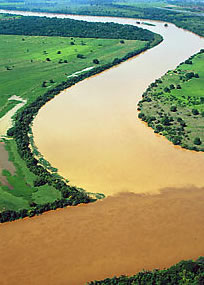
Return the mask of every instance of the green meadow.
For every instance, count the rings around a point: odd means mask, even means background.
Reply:
[[[28,100],[28,103],[32,101],[44,93],[48,89],[53,87],[63,81],[71,74],[96,65],[92,60],[98,59],[100,64],[104,64],[112,61],[117,57],[121,57],[129,52],[145,46],[145,41],[124,40],[124,43],[120,43],[120,40],[109,39],[69,38],[53,37],[0,35],[0,117],[5,114],[5,107],[7,111],[13,107],[14,103],[12,104],[8,100],[11,96],[16,95]]]
[[[9,158],[13,163],[16,170],[13,176],[9,171],[4,169],[2,173],[7,179],[9,185],[0,185],[0,211],[8,209],[11,210],[30,209],[34,204],[44,204],[49,202],[53,202],[56,200],[61,198],[61,193],[51,186],[45,185],[38,187],[34,187],[34,181],[36,180],[36,176],[27,168],[26,163],[22,160],[18,154],[16,146],[14,140],[9,140],[6,144],[6,149],[9,154]]]

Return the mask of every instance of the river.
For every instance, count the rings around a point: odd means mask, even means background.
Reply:
[[[48,213],[41,216],[0,226],[1,245],[0,271],[4,284],[83,284],[87,281],[122,274],[131,274],[143,269],[162,268],[173,264],[181,259],[196,258],[200,255],[204,255],[203,229],[204,217],[204,189],[200,188],[204,183],[203,171],[204,163],[204,153],[191,152],[174,146],[165,139],[157,135],[137,118],[136,106],[147,86],[170,69],[174,68],[181,62],[204,46],[204,40],[192,33],[176,27],[170,23],[166,29],[163,22],[148,21],[157,25],[145,27],[162,35],[165,39],[160,45],[99,75],[90,78],[63,92],[41,109],[34,122],[33,130],[36,144],[43,155],[64,177],[69,178],[71,183],[84,188],[91,192],[101,192],[109,197],[90,205],[83,205]],[[78,16],[66,16],[76,19],[82,19],[90,21],[109,21],[136,25],[136,19]],[[49,15],[44,13],[18,12],[22,15]]]
[[[157,25],[149,29],[164,36],[164,41],[158,46],[104,73],[84,81],[65,91],[43,107],[34,121],[33,130],[35,141],[40,151],[51,164],[59,169],[59,173],[70,180],[71,184],[81,187],[90,192],[98,192],[110,195],[122,192],[157,192],[159,188],[167,187],[193,185],[202,186],[204,182],[203,172],[204,164],[204,153],[196,153],[175,147],[165,139],[157,135],[137,118],[136,106],[142,94],[150,83],[170,69],[174,68],[181,62],[204,46],[204,40],[194,34],[178,28],[170,24],[167,29],[162,22],[152,22]],[[85,17],[86,20],[111,21],[126,24],[136,24],[134,19],[126,19]]]

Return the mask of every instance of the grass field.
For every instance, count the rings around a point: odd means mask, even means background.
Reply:
[[[67,79],[68,76],[76,72],[95,65],[92,60],[98,58],[101,65],[110,62],[115,58],[124,56],[128,52],[145,46],[145,42],[139,41],[131,41],[125,40],[125,44],[121,44],[119,40],[93,39],[49,37],[29,37],[0,35],[0,42],[0,116],[4,116],[5,112],[14,106],[7,100],[13,95],[17,95],[24,99],[27,99],[29,103],[45,92],[47,89],[52,87]],[[78,53],[84,55],[84,58],[77,58]],[[41,87],[44,81],[45,87]]]
[[[30,103],[35,100],[38,96],[43,94],[49,89],[60,83],[76,72],[79,72],[88,67],[92,67],[96,65],[92,60],[97,59],[101,65],[111,62],[116,58],[122,57],[131,51],[136,50],[145,46],[146,42],[126,40],[121,43],[119,39],[115,40],[103,39],[50,37],[34,37],[28,36],[0,35],[0,118],[4,115],[19,102],[14,100],[7,100],[15,94]],[[25,163],[18,154],[14,139],[6,142],[6,147],[9,154],[9,159],[15,164],[16,172],[13,176],[8,170],[4,169],[2,173],[7,179],[9,185],[0,185],[0,211],[9,209],[10,210],[31,209],[33,204],[43,204],[54,201],[61,198],[61,193],[52,187],[45,185],[38,187],[34,187],[34,183],[36,176],[27,168]],[[84,57],[78,56],[80,54]]]
[[[155,81],[155,83],[151,84],[144,96],[143,100],[139,104],[140,112],[139,117],[145,121],[157,132],[165,136],[175,144],[178,144],[186,148],[191,149],[204,151],[204,96],[203,92],[204,80],[204,53],[199,53],[190,60],[180,65],[174,70],[168,72],[160,79]]]
[[[31,172],[29,170],[26,166],[25,162],[19,157],[17,150],[14,140],[10,140],[6,142],[6,148],[9,154],[9,158],[14,164],[16,171],[13,176],[9,171],[4,169],[2,173],[7,179],[9,185],[0,185],[0,211],[7,209],[11,210],[28,209],[32,207],[32,203],[41,204],[54,201],[61,198],[61,193],[51,186],[45,185],[38,187],[34,187],[33,183],[37,177]]]

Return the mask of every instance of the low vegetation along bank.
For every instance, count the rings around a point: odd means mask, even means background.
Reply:
[[[142,96],[144,98],[138,103],[139,118],[146,122],[152,129],[153,127],[155,133],[158,133],[164,136],[174,144],[179,145],[187,149],[199,151],[204,151],[204,131],[203,133],[204,125],[204,97],[203,93],[204,79],[204,50],[202,50],[182,63],[174,70],[169,71],[162,77],[151,84]]]
[[[53,169],[49,170],[40,162],[31,149],[31,139],[30,135],[31,131],[31,123],[41,107],[47,102],[52,99],[63,90],[70,87],[80,81],[86,78],[99,73],[120,63],[159,43],[162,39],[159,35],[153,34],[148,41],[141,40],[139,45],[130,52],[128,48],[124,54],[120,57],[115,57],[111,60],[109,59],[106,64],[101,64],[101,58],[95,58],[92,68],[77,75],[70,77],[68,73],[68,78],[59,84],[53,84],[56,82],[44,81],[40,87],[43,90],[48,89],[41,94],[29,100],[29,93],[28,96],[28,104],[20,111],[15,115],[15,125],[8,131],[8,135],[15,140],[5,141],[7,149],[10,154],[10,158],[16,167],[16,173],[13,177],[8,171],[4,170],[3,173],[7,179],[11,187],[5,185],[1,186],[1,198],[0,203],[2,209],[0,215],[0,222],[11,221],[28,216],[32,217],[46,211],[70,205],[76,205],[80,203],[87,203],[97,200],[92,198],[83,190],[71,186],[61,177]],[[133,34],[132,26],[126,26],[125,29],[127,33],[130,40],[137,38],[139,40],[141,36],[134,34],[138,31],[138,27]],[[50,60],[45,59],[45,64],[49,64],[52,60],[56,61],[56,57],[62,54],[60,49],[55,56],[48,54],[42,56],[50,57]],[[79,21],[84,34],[85,28],[90,31],[90,26],[84,27],[84,22]],[[77,60],[86,60],[86,56],[82,54],[80,56],[76,56]],[[6,72],[11,72],[16,69],[11,63],[11,68],[6,68]],[[126,40],[119,40],[119,46],[125,46]],[[63,59],[61,63],[56,64],[69,66],[69,60],[65,63]],[[29,39],[23,37],[21,42],[25,42]],[[72,41],[71,46],[75,45],[75,40],[73,37]],[[115,29],[116,37],[118,39],[118,29]],[[124,28],[117,24],[117,28],[125,30]],[[94,25],[92,25],[92,36],[94,33]],[[131,27],[131,34],[127,31]],[[63,38],[58,38],[62,41],[66,40]],[[56,72],[53,68],[53,76]],[[105,24],[101,24],[102,29]],[[33,63],[29,59],[29,64]],[[9,198],[18,198],[13,200]],[[87,44],[83,43],[82,47]],[[53,26],[54,29],[57,25]]]
[[[109,278],[99,281],[93,281],[87,284],[92,285],[113,285],[117,284],[126,285],[149,285],[154,284],[167,285],[165,284],[172,285],[187,284],[196,285],[200,285],[204,284],[204,257],[201,257],[195,261],[190,260],[188,261],[182,261],[168,269],[161,270],[147,271],[141,272],[133,276],[129,277],[125,276]]]

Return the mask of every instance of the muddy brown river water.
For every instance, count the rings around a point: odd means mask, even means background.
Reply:
[[[204,254],[204,244],[203,240],[204,230],[204,178],[203,174],[204,164],[204,155],[175,147],[165,139],[157,135],[137,118],[136,106],[147,86],[170,69],[174,68],[181,62],[204,46],[204,40],[192,33],[178,28],[171,24],[166,29],[163,22],[154,22],[156,26],[147,28],[162,35],[165,39],[160,45],[114,68],[94,77],[90,78],[63,92],[41,109],[34,122],[33,130],[36,144],[40,151],[63,176],[70,179],[71,184],[75,184],[92,192],[101,192],[109,197],[93,204],[69,208],[48,213],[41,216],[0,226],[0,273],[2,284],[72,284],[83,284],[87,281],[115,275],[132,274],[142,269],[163,268],[183,259],[194,258]],[[92,21],[111,21],[136,25],[136,20],[100,17],[68,16],[74,18]],[[20,12],[25,15],[36,14],[41,16],[45,14]]]

